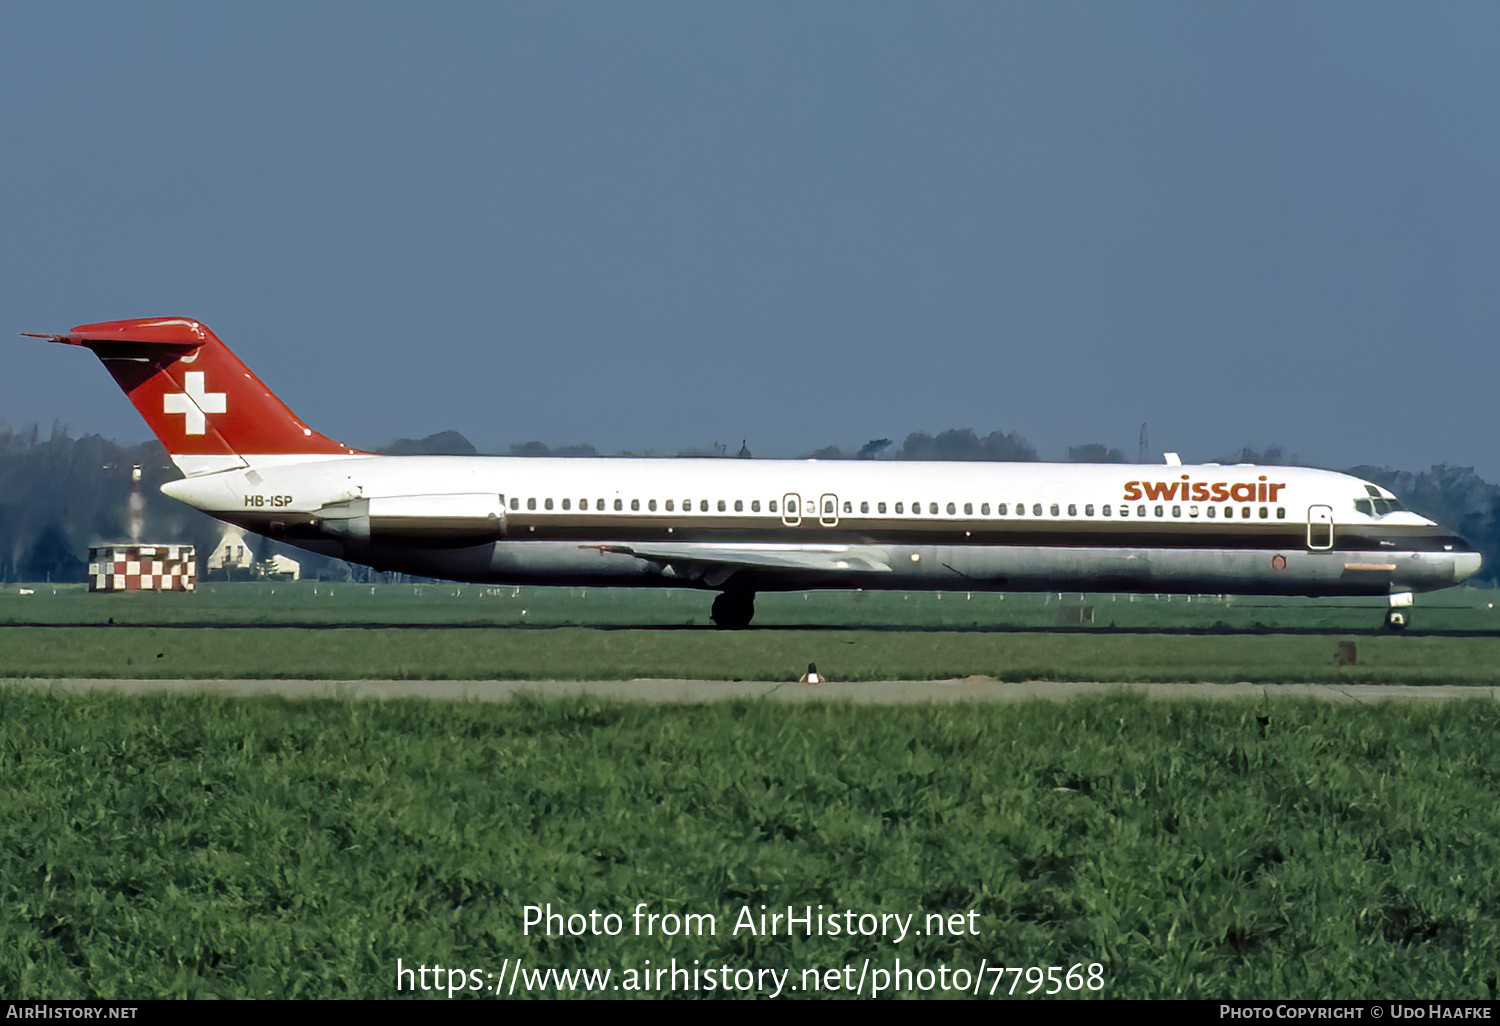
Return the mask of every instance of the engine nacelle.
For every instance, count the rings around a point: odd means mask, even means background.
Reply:
[[[505,534],[505,512],[499,495],[491,493],[453,493],[361,498],[325,505],[316,511],[314,523],[330,536],[360,543],[419,544],[426,546],[463,547],[497,541]]]

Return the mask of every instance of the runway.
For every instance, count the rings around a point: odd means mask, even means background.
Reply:
[[[886,705],[967,702],[1063,701],[1085,697],[1137,695],[1150,699],[1195,700],[1244,700],[1307,699],[1349,704],[1365,704],[1392,701],[1500,701],[1500,687],[1475,685],[1052,682],[1048,681],[1002,682],[978,676],[950,680],[834,682],[813,686],[779,682],[639,679],[625,681],[365,680],[274,680],[25,678],[0,680],[0,685],[69,694],[104,692],[130,695],[203,694],[242,696],[274,696],[292,699],[411,699],[500,702],[521,698],[554,698],[590,696],[614,700],[664,704],[751,700],[800,703],[821,702]]]

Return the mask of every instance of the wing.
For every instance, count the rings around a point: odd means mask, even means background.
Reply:
[[[717,587],[740,570],[795,574],[837,575],[892,572],[883,550],[872,546],[829,545],[825,546],[758,544],[725,545],[710,543],[607,543],[585,546],[606,552],[630,555],[659,565],[667,576],[675,576]]]

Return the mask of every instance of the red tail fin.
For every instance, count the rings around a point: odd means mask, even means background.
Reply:
[[[65,335],[41,335],[53,341],[83,346],[95,352],[170,453],[189,474],[189,464],[205,470],[244,462],[225,458],[267,454],[350,454],[359,452],[310,429],[257,378],[205,325],[187,318],[156,318],[82,324]]]

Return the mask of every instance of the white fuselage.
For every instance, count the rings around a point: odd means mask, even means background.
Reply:
[[[460,580],[549,584],[662,585],[750,591],[822,588],[949,588],[969,590],[1177,591],[1283,594],[1388,594],[1449,586],[1476,572],[1480,559],[1465,543],[1427,518],[1396,508],[1389,493],[1349,475],[1307,468],[1254,466],[792,460],[360,456],[243,456],[246,466],[174,481],[162,490],[212,515],[303,547],[381,568]]]

